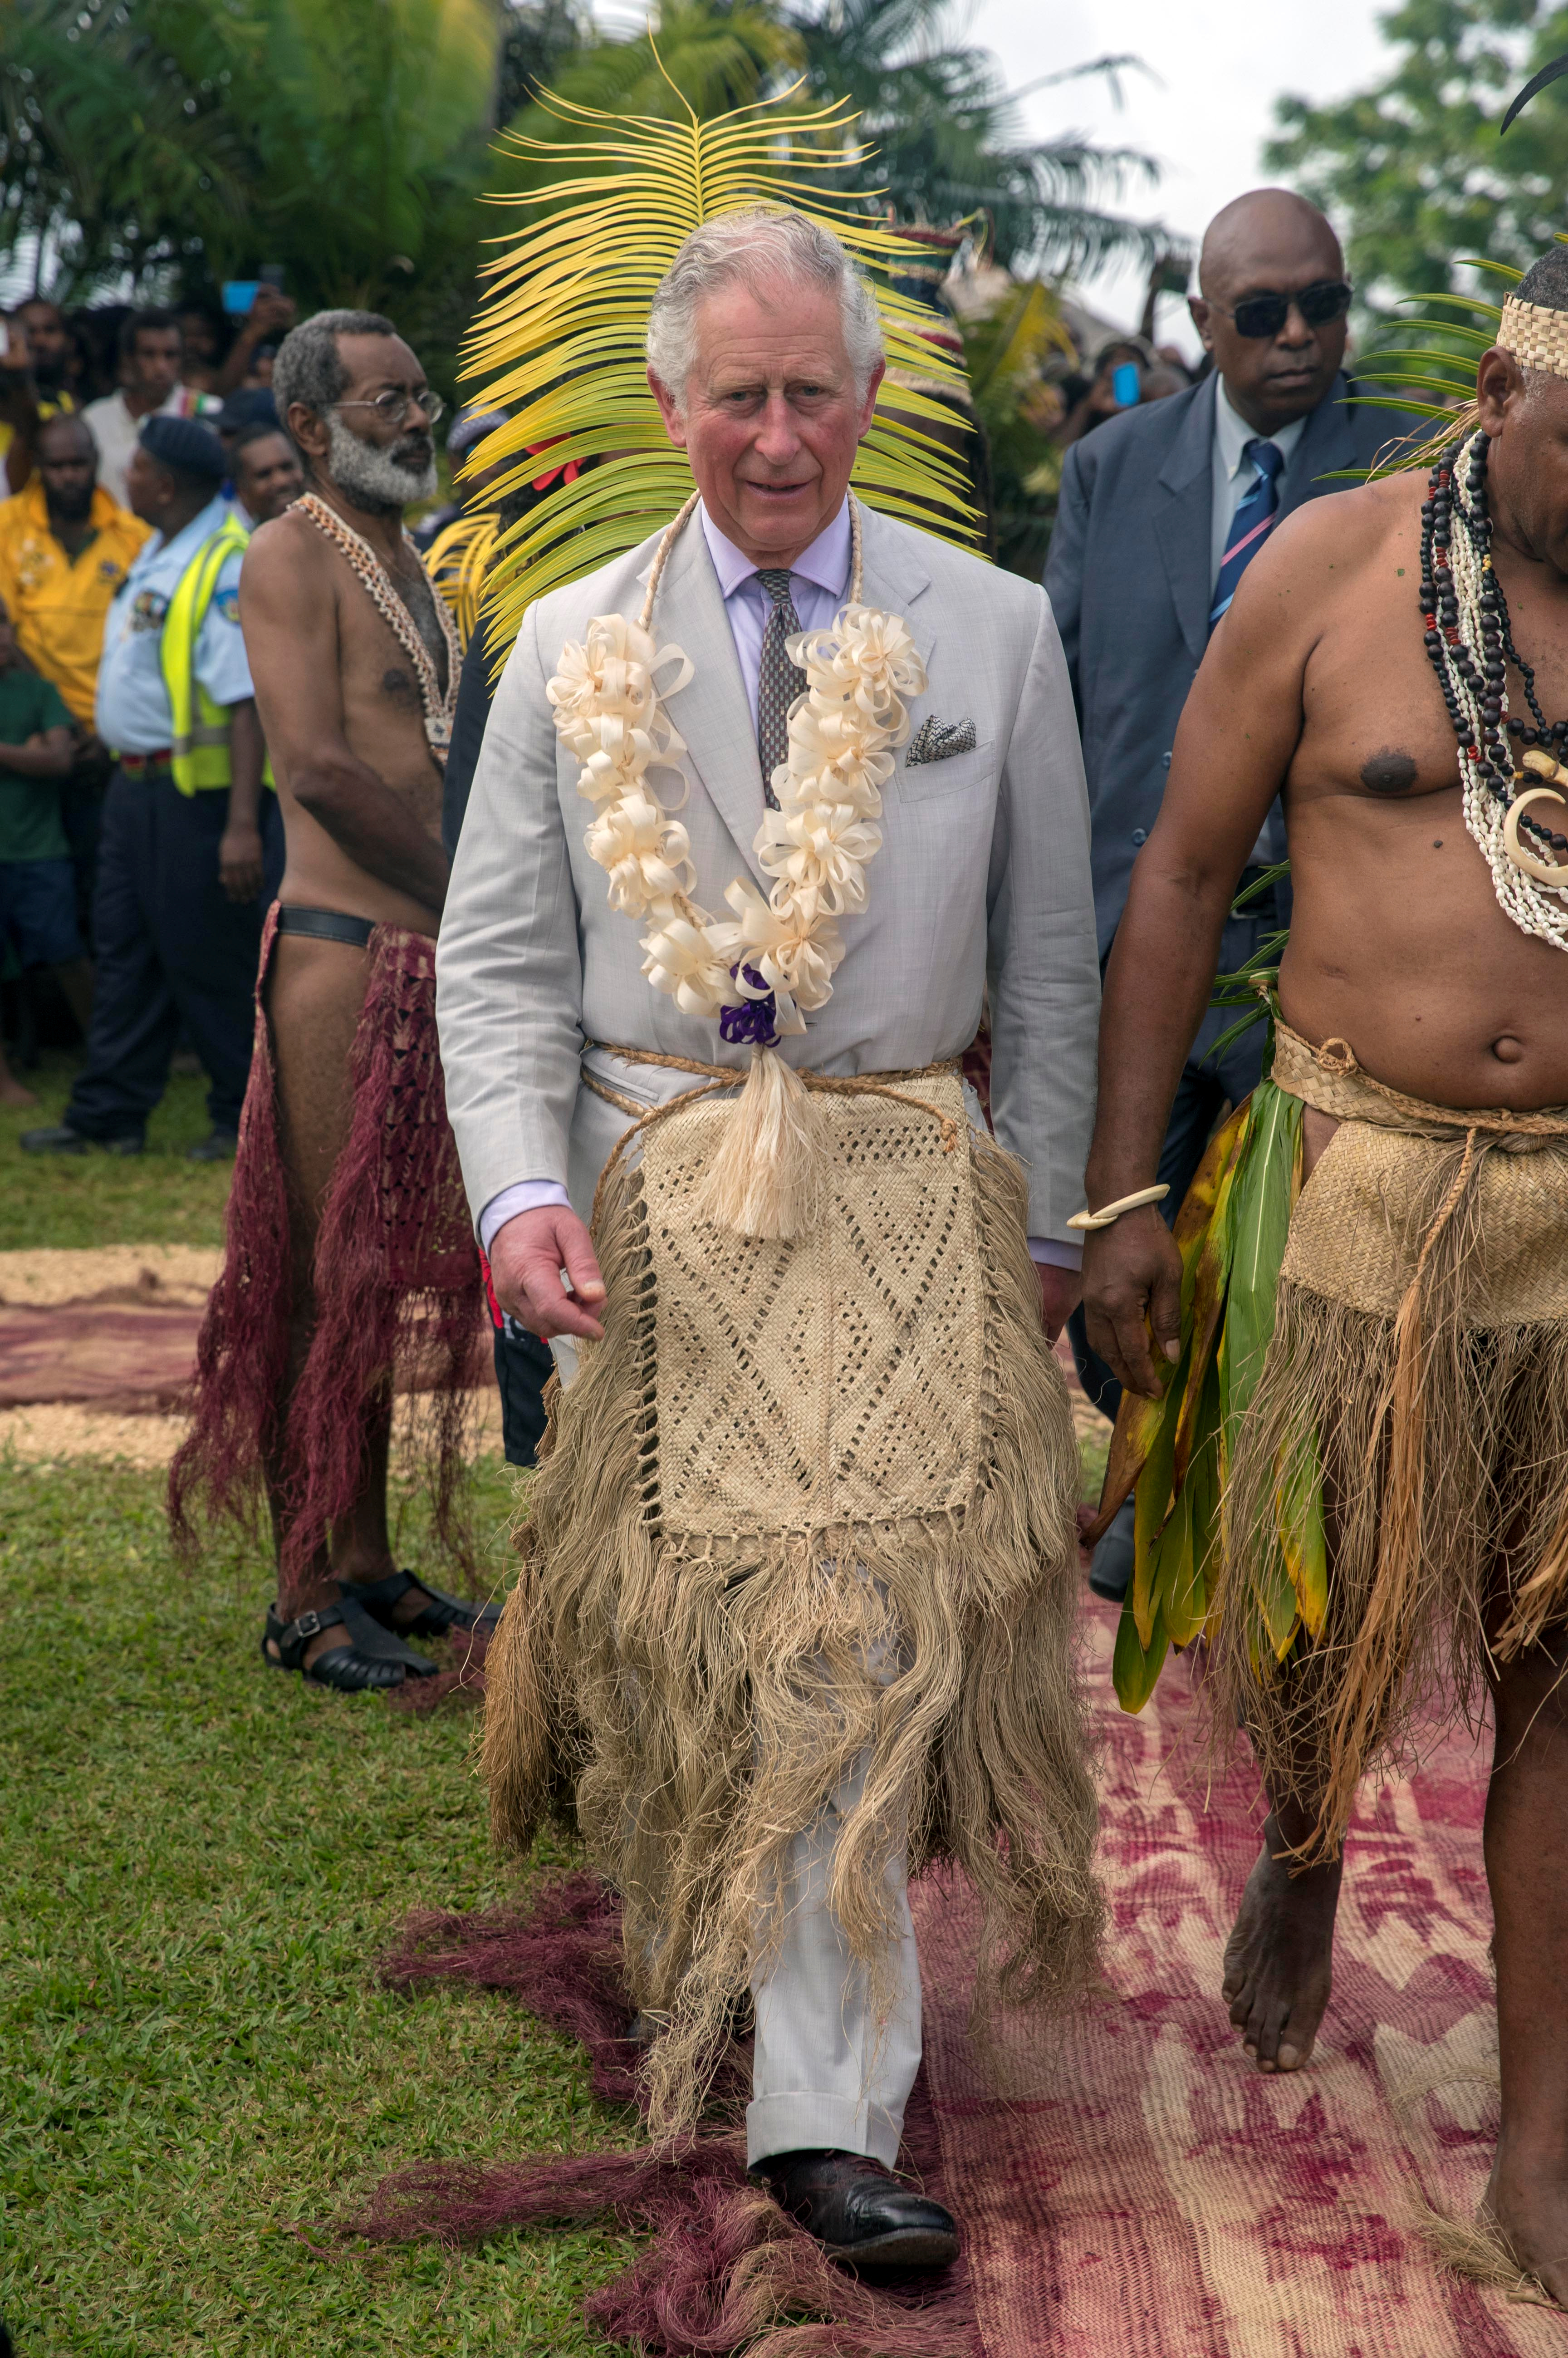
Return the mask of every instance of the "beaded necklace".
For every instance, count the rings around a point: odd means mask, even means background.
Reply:
[[[393,579],[373,549],[326,503],[308,492],[294,503],[341,552],[413,663],[425,713],[425,730],[433,755],[444,767],[457,700],[463,652],[444,600],[430,584],[431,600],[445,638],[448,652],[447,686],[443,692],[432,656]],[[404,543],[428,585],[430,579],[416,545],[405,529]]]
[[[1556,785],[1568,780],[1556,757],[1568,742],[1568,720],[1547,723],[1536,694],[1534,672],[1515,646],[1506,596],[1494,568],[1487,482],[1489,438],[1480,433],[1450,445],[1433,470],[1422,512],[1420,603],[1425,627],[1424,641],[1457,739],[1465,827],[1489,861],[1499,905],[1520,929],[1568,950],[1568,869],[1527,849],[1520,837],[1529,837],[1545,852],[1568,853],[1568,836],[1554,833],[1528,815],[1528,806],[1542,798],[1565,803]],[[1521,680],[1533,725],[1508,712],[1507,674],[1510,661]],[[1509,738],[1525,749],[1517,772]],[[1526,773],[1553,783],[1530,784]],[[1457,479],[1465,464],[1463,495]]]

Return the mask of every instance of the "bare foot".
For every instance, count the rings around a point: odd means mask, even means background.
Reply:
[[[1482,2208],[1498,2225],[1522,2271],[1536,2277],[1558,2304],[1568,2309],[1568,2180],[1561,2150],[1532,2158],[1503,2140],[1495,2161]]]
[[[1333,1932],[1342,1870],[1338,1863],[1292,1876],[1286,1862],[1275,1855],[1284,1842],[1272,1815],[1267,1823],[1263,1850],[1249,1877],[1225,1956],[1223,1992],[1231,2021],[1242,2033],[1244,2047],[1263,2072],[1297,2070],[1307,2062],[1330,1995]]]

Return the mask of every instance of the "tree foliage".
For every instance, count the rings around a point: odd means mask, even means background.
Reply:
[[[1346,233],[1349,264],[1365,300],[1382,309],[1393,295],[1461,289],[1466,281],[1458,265],[1467,254],[1525,267],[1568,222],[1568,82],[1558,82],[1533,100],[1503,139],[1498,131],[1509,97],[1537,68],[1568,49],[1568,6],[1541,5],[1541,0],[1407,0],[1379,20],[1397,55],[1391,70],[1376,87],[1322,108],[1292,96],[1278,103],[1281,134],[1266,151],[1270,165],[1318,201]]]
[[[559,136],[534,96],[542,85],[590,110],[678,120],[687,101],[704,121],[777,96],[795,83],[802,107],[850,103],[879,154],[873,175],[895,219],[943,225],[982,215],[999,256],[1059,274],[1090,269],[1114,252],[1152,252],[1160,232],[1116,211],[1125,187],[1154,173],[1147,158],[1072,139],[1027,141],[995,56],[964,38],[961,0],[659,0],[656,38],[596,28],[586,0],[0,0],[0,260],[32,248],[49,292],[68,302],[127,281],[144,295],[195,294],[277,263],[302,310],[349,303],[388,310],[411,335],[438,382],[449,384],[490,229],[478,198],[524,190],[531,174],[491,152],[497,130]],[[1072,71],[1113,71],[1126,60],[1107,59]],[[846,157],[843,188],[863,184]]]
[[[800,42],[808,85],[817,98],[847,98],[860,114],[863,134],[878,146],[878,172],[901,219],[945,227],[977,212],[988,217],[993,252],[1003,265],[1025,259],[1062,276],[1090,272],[1113,255],[1130,253],[1151,261],[1163,235],[1156,224],[1136,223],[1110,209],[1130,183],[1152,184],[1158,169],[1148,157],[1130,149],[1098,149],[1077,135],[1031,143],[1020,135],[1018,110],[995,55],[960,38],[967,16],[949,0],[796,0],[784,12]],[[1108,57],[1047,78],[1054,82],[1116,71],[1134,61]]]
[[[1127,186],[1156,176],[1152,159],[1129,149],[1103,150],[1077,137],[1031,143],[1019,135],[1016,106],[993,53],[963,39],[959,0],[661,0],[655,33],[599,38],[540,79],[576,104],[655,119],[680,120],[687,102],[701,119],[764,101],[798,81],[802,104],[849,103],[861,118],[856,132],[877,148],[874,178],[898,220],[944,227],[979,214],[1000,261],[1026,257],[1054,273],[1082,273],[1123,252],[1151,257],[1163,238],[1158,225],[1130,221],[1113,209]],[[560,134],[536,107],[521,114],[513,128],[532,137]],[[1055,79],[1117,70],[1127,59],[1098,60]]]
[[[166,279],[198,288],[279,262],[304,311],[332,302],[395,308],[410,331],[452,344],[471,305],[477,196],[486,172],[503,26],[492,0],[15,0],[0,20],[0,210],[5,249],[39,240],[55,291],[66,298],[125,276],[143,287]]]

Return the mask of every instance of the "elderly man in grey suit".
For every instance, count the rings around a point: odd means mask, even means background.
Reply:
[[[1070,1669],[1071,1473],[1044,1462],[1067,1431],[1048,1346],[1077,1296],[1076,1214],[1091,1115],[1098,990],[1086,795],[1069,685],[1049,606],[1040,590],[849,499],[849,479],[883,371],[876,307],[837,240],[795,213],[724,215],[690,237],[653,301],[649,375],[672,440],[687,450],[701,500],[666,544],[651,623],[687,784],[664,783],[700,886],[759,900],[781,871],[759,856],[777,788],[785,836],[806,631],[842,631],[847,599],[913,641],[905,719],[885,761],[864,903],[839,914],[833,988],[795,1031],[744,959],[719,1019],[646,979],[667,953],[611,905],[583,794],[593,783],[557,727],[565,672],[604,618],[640,612],[660,545],[653,540],[527,611],[493,702],[442,922],[438,990],[448,1106],[500,1303],[555,1343],[566,1390],[535,1501],[546,1549],[590,1501],[561,1496],[573,1401],[605,1399],[635,1253],[597,1256],[588,1220],[600,1178],[639,1114],[690,1094],[710,1066],[743,1076],[777,1011],[779,1057],[831,1081],[874,1074],[907,1091],[918,1146],[934,1091],[963,1104],[951,1065],[974,1036],[989,982],[995,1137],[1018,1161],[1012,1359],[999,1378],[1021,1419],[1033,1401],[1054,1437],[1023,1452],[1010,1514],[1037,1531],[1026,1603],[995,1616],[995,1670],[970,1652],[934,1718],[931,1758],[964,1752],[968,1712],[1006,1722],[1010,1678],[1033,1682],[1032,1734],[1004,1767],[994,1733],[974,1738],[989,1810],[1006,1786],[1024,1814],[988,1823],[971,1855],[979,1879],[1028,1878],[1039,1939],[1064,1890],[1076,1893],[1064,1987],[1080,1985],[1094,1942],[1093,1811]],[[752,1884],[785,1892],[768,1944],[748,1963],[756,2031],[748,2131],[752,2166],[834,2255],[936,2266],[957,2248],[952,2217],[891,2174],[920,2052],[920,1986],[899,1822],[917,1825],[927,1854],[946,1801],[895,1792],[869,1736]],[[946,1574],[910,1590],[881,1549],[869,1521],[834,1524],[825,1552],[738,1573],[714,1591],[701,1643],[717,1660],[773,1583],[804,1578],[800,1611],[838,1591],[836,1632],[807,1642],[782,1688],[776,1646],[753,1645],[742,1685],[760,1732],[728,1737],[741,1769],[722,1805],[692,1783],[691,1817],[745,1818],[763,1773],[795,1777],[865,1671],[872,1726],[905,1728],[936,1633],[915,1634]],[[781,1423],[832,1418],[831,1396],[878,1415],[878,1385],[849,1354],[835,1378],[802,1342],[795,1388],[783,1387],[754,1445],[771,1453]],[[621,1591],[600,1693],[631,1694],[622,1758],[647,1735],[656,1629],[633,1641]],[[834,1856],[863,1838],[862,1800],[885,1823],[851,1877],[848,1911],[886,1887],[885,1938],[869,1963],[833,1906]],[[956,1314],[979,1269],[930,1244],[933,1289],[908,1298],[897,1359]],[[687,1856],[672,1789],[700,1776],[691,1743],[670,1758],[659,1792],[622,1793],[604,1842],[636,1844],[638,1811],[672,1812],[671,1855]],[[742,1354],[732,1418],[720,1408],[706,1444],[715,1496],[745,1441]],[[697,1291],[725,1286],[730,1246],[718,1228],[698,1229],[681,1266]],[[788,1247],[760,1240],[747,1263],[750,1300],[794,1282]],[[903,1232],[866,1247],[864,1279],[891,1297],[903,1283]],[[959,1586],[966,1547],[981,1562],[986,1509],[979,1501],[944,1520]],[[958,1430],[969,1413],[957,1365],[939,1374],[936,1422]],[[701,1550],[666,1595],[676,1617],[712,1560]],[[661,1459],[659,1544],[671,1545],[673,1476]],[[706,1952],[697,1959],[654,2020],[676,2020]],[[502,1627],[514,1650],[531,1640],[515,1591]],[[584,1452],[579,1492],[614,1478]],[[583,1584],[600,1577],[602,1554],[580,1548]],[[668,1940],[653,1895],[649,1953]],[[656,1130],[642,1132],[644,1189]],[[637,1877],[615,1874],[631,1911]],[[810,1715],[826,1681],[827,1720]]]
[[[1389,410],[1357,401],[1343,368],[1350,294],[1338,239],[1318,209],[1284,189],[1259,189],[1233,200],[1208,225],[1191,312],[1215,369],[1191,391],[1111,421],[1068,451],[1045,578],[1078,705],[1091,808],[1097,930],[1102,963],[1120,921],[1133,864],[1160,810],[1178,719],[1206,646],[1247,566],[1278,521],[1309,500],[1337,491],[1399,434]],[[1176,1094],[1159,1171],[1173,1221],[1222,1104],[1240,1102],[1259,1080],[1262,1027],[1214,1055],[1236,1011],[1210,1011],[1192,1045]],[[1223,935],[1219,970],[1235,971],[1289,916],[1287,891],[1259,884],[1264,868],[1285,858],[1283,821],[1276,804],[1238,891],[1248,898]],[[1090,1581],[1102,1595],[1121,1596],[1131,1571],[1131,1501],[1097,1549]],[[1080,1312],[1073,1320],[1074,1347],[1089,1396],[1114,1417],[1121,1388],[1088,1348]]]

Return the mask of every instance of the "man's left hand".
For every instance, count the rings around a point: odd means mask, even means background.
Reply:
[[[259,829],[254,825],[229,824],[219,843],[219,877],[224,892],[231,901],[241,904],[254,901],[261,891],[264,879],[263,844]]]
[[[1036,1273],[1040,1282],[1043,1320],[1048,1338],[1054,1345],[1072,1313],[1077,1305],[1082,1294],[1081,1276],[1077,1271],[1047,1263],[1036,1263]]]

